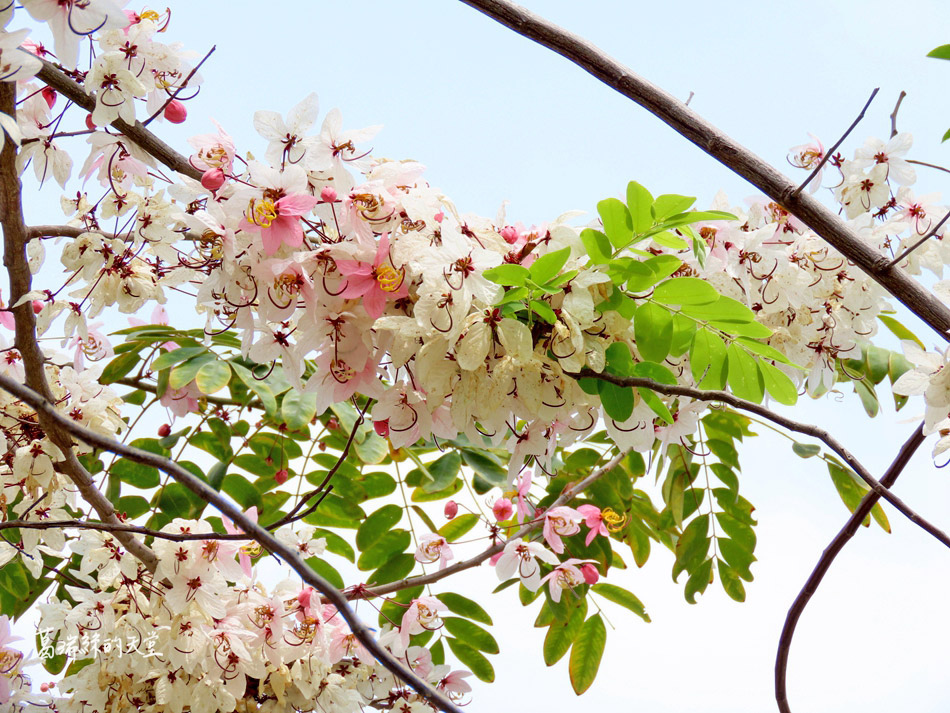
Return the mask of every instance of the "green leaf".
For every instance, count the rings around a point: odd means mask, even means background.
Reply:
[[[950,140],[950,129],[948,129],[943,136],[941,140],[942,143],[948,141],[946,140]]]
[[[345,586],[345,582],[339,572],[331,565],[323,559],[318,557],[311,557],[306,560],[307,565],[318,574],[328,581],[335,587],[342,590]]]
[[[379,585],[403,579],[413,570],[416,564],[414,557],[410,554],[400,554],[391,559],[373,573],[369,578],[367,582],[368,585]]]
[[[397,529],[385,531],[369,548],[361,548],[362,552],[357,561],[357,567],[363,571],[374,570],[383,566],[397,555],[403,554],[411,542],[411,534],[408,530]]]
[[[669,231],[662,231],[651,236],[653,241],[660,246],[676,250],[685,250],[690,248],[689,242]]]
[[[690,348],[695,334],[698,330],[697,323],[684,315],[678,313],[673,315],[673,333],[670,351],[671,356],[678,357],[686,353]]]
[[[762,401],[764,394],[764,383],[762,375],[754,358],[747,352],[735,344],[731,344],[727,347],[728,361],[728,379],[731,389],[736,396],[757,403]]]
[[[755,321],[755,314],[750,308],[734,299],[721,295],[717,301],[711,303],[683,305],[681,310],[686,314],[699,320],[721,323],[750,323]]]
[[[727,347],[721,337],[710,329],[701,328],[696,331],[690,351],[690,366],[694,379],[701,389],[721,390],[725,386],[728,373]]]
[[[784,405],[793,405],[797,402],[798,392],[796,387],[789,377],[783,372],[773,365],[763,361],[759,361],[758,366],[765,388],[772,398]]]
[[[950,44],[937,47],[927,54],[927,57],[937,58],[939,59],[950,60]]]
[[[355,442],[354,447],[359,460],[365,464],[378,464],[384,461],[389,454],[389,449],[388,442],[371,430],[366,436],[365,440]]]
[[[461,454],[465,464],[477,474],[473,480],[473,486],[478,494],[484,494],[493,487],[504,488],[507,484],[507,470],[491,455],[483,452],[466,449],[462,449]]]
[[[695,604],[696,602],[695,598],[697,594],[702,594],[712,581],[712,569],[713,559],[709,558],[704,561],[689,577],[684,588],[684,595],[688,603]]]
[[[750,570],[751,565],[756,559],[752,552],[743,547],[733,539],[720,537],[717,542],[720,554],[736,572],[740,578],[751,582],[754,578]]]
[[[480,519],[478,515],[469,513],[457,515],[457,516],[438,529],[438,533],[444,537],[449,542],[454,542],[472,530],[478,523]]]
[[[631,220],[631,214],[626,205],[616,198],[609,198],[598,202],[597,208],[604,225],[604,232],[613,246],[618,249],[627,245],[633,237],[634,230]]]
[[[792,362],[781,352],[768,344],[748,338],[744,336],[739,336],[735,341],[739,343],[749,351],[765,358],[791,366],[799,367]]]
[[[110,361],[104,368],[99,378],[99,382],[103,384],[110,384],[115,382],[122,378],[132,371],[141,360],[137,351],[131,351],[119,355]]]
[[[536,260],[529,269],[530,279],[538,285],[543,285],[559,274],[566,263],[570,256],[571,249],[568,247],[543,255]]]
[[[633,367],[632,372],[633,376],[649,378],[659,383],[669,385],[677,385],[676,377],[671,370],[661,364],[649,361],[637,362]]]
[[[673,569],[673,578],[675,582],[680,573],[684,571],[691,573],[706,559],[710,544],[710,539],[708,534],[709,524],[709,517],[707,513],[693,519],[686,527],[676,543],[675,551],[676,559]]]
[[[555,324],[557,319],[556,315],[552,309],[547,303],[540,300],[532,299],[529,304],[531,309],[536,315],[549,324]]]
[[[204,353],[208,351],[206,347],[182,347],[162,354],[153,359],[150,366],[153,371],[160,371],[176,365],[191,358]]]
[[[217,360],[211,361],[201,366],[195,377],[196,384],[201,392],[207,394],[212,394],[226,387],[231,377],[231,368],[227,362]]]
[[[662,221],[673,215],[685,212],[695,203],[696,197],[683,196],[674,194],[664,194],[657,197],[653,204],[652,210],[655,221]]]
[[[494,681],[495,673],[491,664],[485,656],[473,648],[455,638],[449,637],[444,637],[444,641],[448,643],[449,647],[458,660],[468,668],[476,677],[485,682],[490,683]]]
[[[145,498],[135,495],[119,497],[115,504],[116,511],[120,513],[124,513],[128,518],[135,519],[146,513],[150,508],[149,502]]]
[[[316,394],[293,391],[288,391],[283,397],[281,405],[281,418],[290,430],[298,430],[307,426],[316,414]]]
[[[157,504],[159,509],[170,518],[182,518],[189,519],[198,513],[206,504],[183,485],[175,482],[165,484],[157,494]]]
[[[879,314],[878,319],[896,336],[902,340],[910,340],[915,342],[922,349],[926,349],[922,341],[908,328],[896,319],[888,315]]]
[[[423,490],[428,493],[434,493],[443,490],[453,483],[460,473],[462,460],[460,455],[457,451],[452,450],[426,466],[433,480],[424,483],[422,486]]]
[[[794,442],[792,446],[793,452],[801,458],[809,458],[819,454],[821,451],[821,447],[816,444],[809,444]]]
[[[656,393],[646,388],[638,388],[638,392],[642,400],[661,418],[668,424],[674,424],[674,419],[669,409],[664,402],[660,399]]]
[[[277,413],[277,399],[271,387],[262,381],[255,378],[250,370],[242,366],[232,362],[231,367],[234,372],[250,391],[254,393],[261,402],[267,414],[272,416]]]
[[[0,585],[9,592],[18,597],[29,591],[30,588],[26,570],[22,563],[17,558],[4,565],[0,579]]]
[[[113,476],[126,483],[140,489],[150,489],[158,486],[160,482],[160,477],[159,472],[156,468],[149,466],[123,458],[116,461],[111,467],[110,472]]]
[[[729,597],[738,602],[743,602],[745,599],[745,592],[744,587],[735,569],[727,564],[723,559],[718,560],[718,569],[720,578],[723,588]]]
[[[870,490],[866,484],[855,474],[849,469],[842,466],[834,460],[828,460],[827,464],[830,475],[837,491],[842,500],[851,513],[854,513],[863,498]],[[872,510],[871,514],[879,525],[887,532],[891,531],[888,520],[880,504],[878,502]],[[866,517],[862,523],[865,527],[870,525],[870,518]]]
[[[384,506],[373,513],[359,526],[356,536],[356,545],[361,551],[365,551],[382,538],[384,534],[388,532],[402,519],[403,513],[402,508],[396,505],[390,504]]]
[[[261,508],[262,504],[261,495],[259,491],[247,480],[243,477],[237,474],[229,474],[222,479],[221,490],[232,497],[243,509],[247,510],[253,507]]]
[[[476,602],[461,595],[453,593],[440,593],[437,598],[452,612],[461,616],[490,625],[493,623],[491,618],[485,610]]]
[[[712,285],[704,280],[692,277],[680,277],[668,280],[657,285],[654,290],[653,299],[662,304],[671,305],[702,305],[714,303],[719,299],[720,295]]]
[[[443,617],[444,626],[448,632],[472,647],[488,654],[499,654],[499,648],[497,643],[490,633],[476,624],[466,619],[451,617]]]
[[[612,584],[604,583],[600,583],[592,585],[591,590],[607,599],[628,609],[645,621],[649,623],[651,621],[649,616],[646,612],[643,603],[631,592],[621,587]]]
[[[305,517],[303,522],[321,527],[337,527],[357,529],[366,519],[364,511],[357,505],[333,493],[324,497],[316,511]]]
[[[528,269],[520,265],[512,264],[503,264],[485,270],[482,274],[484,278],[490,281],[503,286],[518,287],[523,286],[529,274]]]
[[[205,364],[217,361],[217,357],[215,354],[206,352],[182,363],[177,366],[170,371],[168,386],[172,389],[179,389],[184,387],[194,380],[198,372]]]
[[[628,211],[631,218],[633,230],[639,234],[647,231],[654,225],[653,210],[654,202],[651,194],[645,187],[634,181],[628,183],[626,194]]]
[[[606,643],[606,629],[601,616],[598,614],[585,621],[572,648],[569,663],[570,680],[575,693],[579,695],[588,689],[595,679]]]
[[[591,265],[606,264],[610,261],[612,254],[612,249],[609,241],[606,235],[599,231],[587,228],[582,231],[580,235],[581,240],[590,259]]]
[[[599,381],[598,386],[602,405],[607,416],[621,424],[631,417],[635,401],[632,388],[619,386],[605,381]]]
[[[656,362],[662,362],[668,355],[672,344],[673,328],[672,314],[667,309],[651,302],[645,302],[637,308],[634,318],[634,329],[637,348],[645,360]]]
[[[576,606],[572,608],[570,616],[565,620],[554,618],[550,624],[543,643],[543,656],[546,665],[552,666],[566,654],[576,640],[583,626],[587,611],[587,604],[586,599],[579,599]]]

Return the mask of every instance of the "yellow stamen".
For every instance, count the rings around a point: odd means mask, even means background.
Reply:
[[[145,10],[139,14],[139,17],[144,20],[150,20],[156,23],[158,23],[160,19],[158,12],[151,10]]]
[[[249,203],[247,216],[248,221],[263,228],[269,228],[278,215],[275,203],[268,199],[264,199],[259,202],[252,198]]]
[[[609,532],[620,532],[624,527],[627,519],[625,514],[618,514],[609,507],[603,509],[601,513],[601,518]]]
[[[397,272],[394,268],[389,265],[381,265],[375,269],[375,277],[382,290],[386,292],[394,292],[399,290],[402,285],[404,277],[402,272]]]

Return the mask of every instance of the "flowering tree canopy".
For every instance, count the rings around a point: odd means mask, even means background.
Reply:
[[[0,517],[0,703],[5,710],[136,711],[453,711],[472,696],[472,681],[494,679],[492,619],[478,602],[453,590],[452,574],[481,565],[494,569],[500,598],[533,609],[547,664],[568,656],[571,684],[581,694],[595,678],[608,633],[597,602],[610,601],[649,622],[644,602],[610,580],[614,570],[645,565],[654,549],[668,549],[689,603],[713,584],[741,602],[756,557],[754,506],[742,495],[739,450],[758,418],[810,439],[794,445],[798,456],[820,458],[851,516],[838,550],[862,521],[890,529],[881,497],[947,545],[950,539],[888,490],[911,453],[931,434],[935,457],[950,448],[950,385],[946,353],[933,352],[895,317],[895,298],[947,336],[949,284],[938,280],[932,294],[909,276],[944,274],[947,209],[935,193],[918,194],[909,133],[867,141],[847,155],[815,138],[788,154],[806,182],[793,191],[750,159],[743,169],[770,195],[737,207],[721,194],[709,208],[684,195],[657,194],[634,180],[597,204],[595,218],[580,226],[572,211],[531,226],[471,214],[427,181],[422,164],[372,154],[377,127],[348,129],[336,108],[322,114],[315,93],[290,106],[266,105],[253,115],[259,142],[239,146],[223,124],[173,149],[152,132],[162,122],[183,123],[205,58],[166,40],[171,14],[129,11],[113,0],[24,0],[0,10],[0,121],[6,136],[0,160],[0,209],[9,286],[0,314]],[[872,417],[889,390],[898,407],[922,394],[927,416],[880,481],[829,434],[772,410],[850,386]],[[58,683],[30,686],[26,643],[14,640],[9,620],[39,609],[38,654]],[[63,221],[41,224],[24,215],[21,180],[61,186]],[[694,140],[703,127],[684,106],[667,115],[659,100],[650,105]],[[532,17],[520,17],[525,35],[570,45],[571,37]],[[607,59],[575,41],[573,59],[609,76]],[[521,10],[502,2],[469,2],[510,22]],[[873,343],[882,328],[905,341],[902,354]],[[48,23],[52,49],[28,39],[34,23]],[[835,203],[829,209],[810,196],[823,185]],[[779,653],[786,656],[795,616]]]

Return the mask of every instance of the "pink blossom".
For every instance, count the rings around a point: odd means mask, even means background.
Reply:
[[[510,519],[514,512],[514,508],[512,502],[507,498],[501,498],[496,500],[492,507],[493,513],[497,521],[501,522]]]
[[[532,481],[532,477],[530,471],[526,470],[520,477],[516,492],[517,498],[518,523],[522,523],[525,517],[531,518],[534,513],[534,508],[527,502],[526,497],[530,489]]]
[[[416,561],[425,564],[433,563],[438,561],[440,570],[445,568],[449,560],[453,559],[454,555],[445,537],[436,533],[431,533],[421,537],[419,541],[419,545],[414,555]]]
[[[545,514],[543,533],[544,539],[555,553],[560,554],[564,553],[564,546],[560,536],[569,536],[581,531],[577,522],[584,518],[581,512],[565,506],[560,506],[548,510]]]
[[[250,578],[252,574],[252,568],[251,553],[255,546],[253,545],[245,545],[239,548],[238,558],[241,568],[244,574]],[[222,521],[226,531],[229,534],[243,534],[244,531],[235,527],[228,517],[222,517]],[[258,514],[257,508],[255,505],[246,512],[247,517],[256,523]]]
[[[399,629],[401,643],[404,650],[408,645],[410,636],[429,630],[434,630],[440,628],[442,624],[439,612],[447,610],[446,606],[436,598],[424,596],[413,600],[402,619]]]
[[[438,688],[450,694],[461,694],[471,692],[472,688],[463,678],[472,675],[470,671],[456,670],[441,678],[438,684]]]
[[[364,309],[373,320],[382,315],[388,301],[408,296],[408,286],[403,269],[397,271],[389,262],[389,233],[382,235],[372,264],[355,261],[338,260],[336,264],[341,273],[347,278],[347,284],[340,296],[347,298],[362,297]]]
[[[584,543],[589,546],[597,534],[608,536],[608,531],[604,522],[600,508],[589,504],[578,506],[577,511],[583,515],[584,519],[584,523],[590,530]]]
[[[577,565],[589,561],[575,558],[571,558],[559,564],[548,574],[541,579],[541,583],[547,582],[552,600],[557,604],[560,600],[563,589],[571,589],[586,583],[585,575]]]
[[[160,399],[160,403],[171,411],[175,417],[182,417],[189,413],[195,413],[199,411],[199,400],[205,396],[198,387],[194,380],[183,387],[178,389],[167,388]]]
[[[275,200],[265,192],[265,197],[259,200],[255,199],[251,200],[240,227],[244,230],[259,230],[265,253],[269,255],[275,254],[283,244],[293,247],[299,247],[303,241],[303,230],[300,224],[300,217],[309,213],[318,201],[317,197],[301,193],[292,193],[284,195]]]

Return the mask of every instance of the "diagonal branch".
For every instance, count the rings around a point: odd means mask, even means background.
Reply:
[[[785,417],[761,405],[741,399],[728,392],[720,391],[706,391],[684,386],[662,384],[647,378],[637,377],[620,377],[605,373],[598,373],[586,368],[577,374],[568,374],[569,376],[599,379],[619,386],[647,388],[657,393],[672,396],[683,396],[702,401],[716,401],[761,416],[789,430],[816,438],[837,454],[878,496],[882,497],[910,521],[923,529],[946,546],[950,548],[950,536],[918,514],[877,480],[844,446],[826,431],[816,426],[795,421]]]
[[[119,532],[135,533],[176,542],[187,541],[219,540],[226,541],[245,541],[254,539],[245,533],[225,534],[211,532],[203,533],[186,533],[164,532],[136,525],[123,523],[116,524],[82,520],[40,520],[36,521],[19,519],[0,522],[0,531],[7,529],[90,529],[102,532]]]
[[[857,531],[860,525],[881,497],[877,492],[869,492],[863,499],[847,522],[824,551],[809,578],[789,609],[779,642],[775,667],[775,694],[780,713],[790,713],[787,695],[787,669],[789,650],[796,626],[805,608],[837,556]],[[880,480],[882,487],[890,488],[894,483],[924,439],[921,424],[903,445],[894,461]]]
[[[356,637],[385,668],[404,681],[428,701],[447,713],[463,713],[451,700],[404,666],[388,651],[380,645],[368,627],[361,621],[350,607],[347,598],[331,584],[309,567],[294,548],[282,542],[207,484],[170,459],[129,446],[80,426],[59,413],[47,398],[4,375],[0,375],[0,387],[29,405],[50,424],[91,445],[125,457],[135,462],[157,468],[215,507],[270,553],[282,559],[307,583],[323,595],[338,611]]]
[[[137,121],[133,126],[120,118],[110,124],[145,151],[173,170],[199,181],[202,174],[191,164],[186,157],[180,154]],[[96,104],[95,98],[86,93],[83,87],[70,78],[52,63],[41,58],[43,65],[37,76],[42,81],[74,103],[90,113],[94,111]]]
[[[31,290],[32,278],[26,253],[27,233],[22,211],[20,179],[16,166],[16,150],[12,142],[6,140],[0,153],[0,222],[3,234],[3,261],[9,277],[11,305],[16,305],[20,298]],[[92,477],[79,461],[73,449],[71,436],[44,415],[39,413],[39,422],[49,438],[66,457],[58,466],[76,486],[80,494],[95,510],[103,522],[119,524],[112,504],[97,488]],[[34,312],[27,302],[12,309],[15,325],[14,343],[22,358],[27,385],[49,402],[55,401],[45,376],[45,358],[36,340]],[[153,552],[129,532],[116,533],[116,538],[152,572],[157,567],[157,559]],[[0,87],[0,112],[15,116],[15,83],[1,82]]]
[[[808,193],[797,193],[797,187],[789,178],[707,121],[679,100],[635,73],[584,39],[507,0],[460,0],[518,33],[560,54],[601,81],[646,109],[722,164],[745,179],[797,217],[878,283],[945,339],[950,341],[950,310],[927,290],[899,269],[888,265],[889,259],[865,242],[837,215]]]

